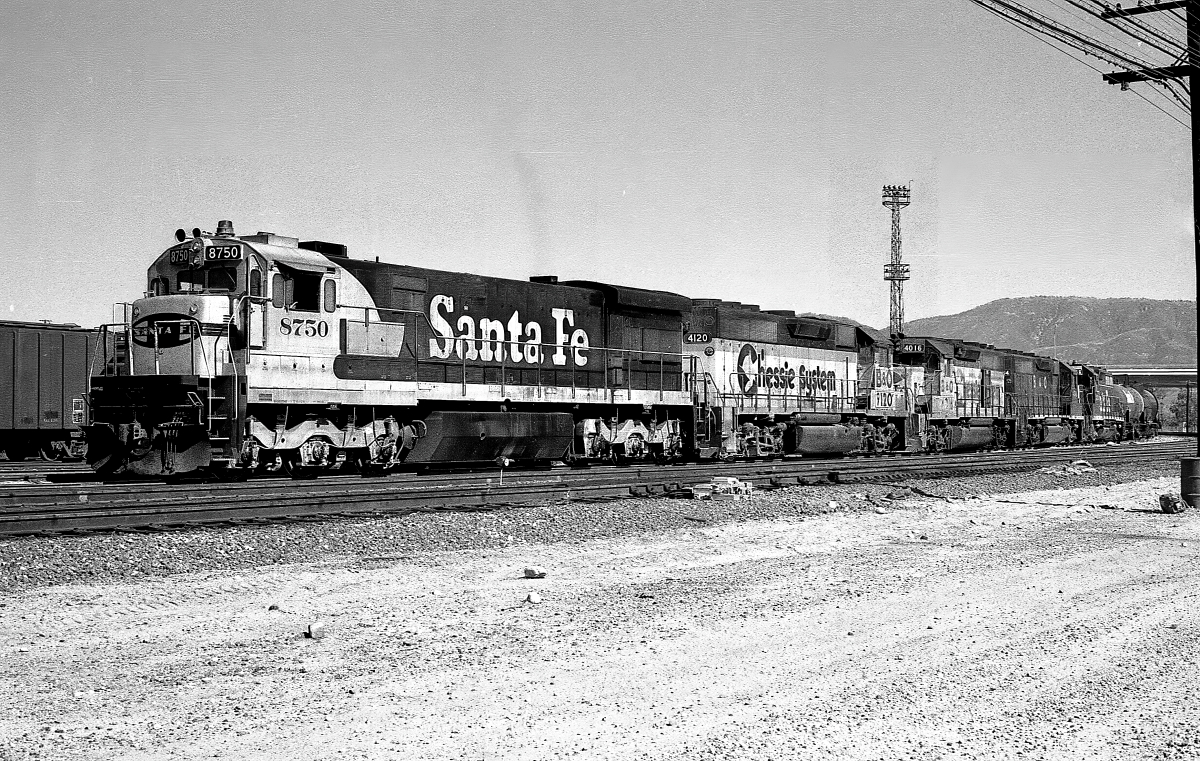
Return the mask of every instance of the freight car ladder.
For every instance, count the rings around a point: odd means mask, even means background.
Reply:
[[[236,396],[236,377],[216,377],[214,378],[201,378],[202,388],[206,388],[205,413],[207,434],[215,457],[234,457],[233,422],[236,418],[237,403]]]

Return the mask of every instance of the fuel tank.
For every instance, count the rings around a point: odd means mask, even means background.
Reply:
[[[862,428],[857,426],[848,426],[840,423],[832,425],[790,425],[785,433],[784,442],[784,451],[790,454],[815,455],[844,454],[859,448]]]
[[[502,457],[514,460],[556,460],[563,457],[571,445],[574,432],[574,422],[571,413],[434,411],[424,418],[426,433],[415,441],[411,454],[405,459],[406,463],[490,461]]]
[[[1069,441],[1071,437],[1071,430],[1069,426],[1061,425],[1048,425],[1044,427],[1045,438],[1038,444],[1042,446],[1060,444]]]
[[[993,443],[993,432],[991,427],[975,426],[967,428],[959,426],[950,427],[950,442],[946,451],[971,451],[990,447]]]

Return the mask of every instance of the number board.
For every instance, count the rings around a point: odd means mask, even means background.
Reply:
[[[189,263],[191,254],[190,248],[175,248],[170,250],[169,263],[173,265],[185,265]]]
[[[899,353],[924,353],[925,349],[925,345],[924,342],[905,342],[900,344]]]
[[[896,396],[893,391],[884,389],[872,389],[870,396],[870,409],[891,409],[895,407]]]
[[[699,332],[693,332],[685,334],[684,343],[687,344],[711,343],[711,336],[709,333]]]
[[[242,259],[242,247],[236,243],[231,245],[210,245],[205,247],[204,254],[204,262],[225,261],[234,261]]]

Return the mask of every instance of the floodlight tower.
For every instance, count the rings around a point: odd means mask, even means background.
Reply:
[[[885,274],[884,279],[890,282],[890,333],[894,336],[902,334],[904,321],[903,298],[903,282],[909,279],[909,266],[901,261],[901,243],[900,210],[910,204],[910,187],[889,185],[883,188],[883,205],[891,209],[892,217],[891,244],[891,260],[884,268]]]

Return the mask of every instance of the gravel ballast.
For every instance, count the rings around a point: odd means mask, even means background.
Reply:
[[[904,480],[883,484],[799,486],[762,492],[751,501],[714,501],[655,498],[548,502],[488,511],[443,511],[363,518],[245,526],[203,527],[178,531],[137,533],[100,533],[82,536],[0,538],[0,593],[56,584],[116,581],[204,571],[248,571],[283,564],[347,561],[365,558],[409,558],[432,552],[503,547],[523,543],[573,542],[745,520],[818,515],[832,511],[868,511],[904,506],[903,501],[892,506],[885,497],[907,486],[919,502],[922,492],[951,499],[1045,489],[1110,485],[1149,478],[1178,475],[1178,463],[1100,465],[1095,471],[1065,476],[1036,471],[955,478]]]

